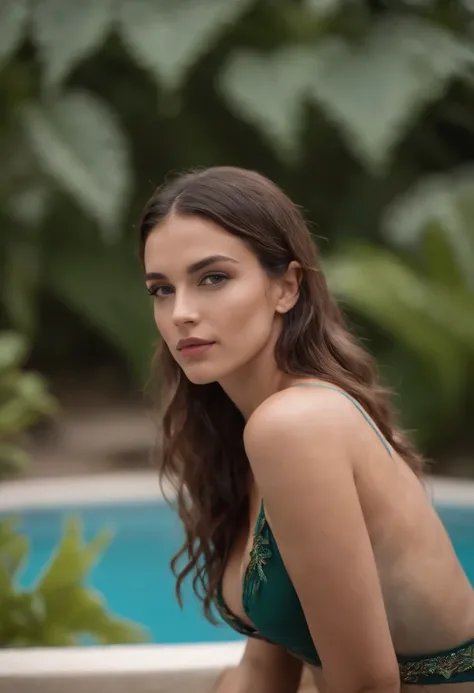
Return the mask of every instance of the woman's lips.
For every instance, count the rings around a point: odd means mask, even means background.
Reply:
[[[207,352],[214,344],[214,342],[209,343],[203,343],[186,346],[182,347],[179,351],[181,355],[188,357],[199,356]]]

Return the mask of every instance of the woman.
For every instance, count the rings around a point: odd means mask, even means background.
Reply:
[[[179,597],[182,580],[191,573],[208,617],[213,603],[231,626],[248,637],[243,659],[233,675],[222,680],[218,693],[292,693],[298,689],[303,661],[309,664],[320,693],[395,693],[401,689],[474,692],[474,593],[420,481],[422,462],[394,421],[387,395],[377,382],[373,362],[347,330],[319,267],[317,252],[299,210],[275,185],[257,173],[229,167],[219,167],[178,177],[157,191],[147,204],[140,226],[142,256],[147,289],[153,300],[155,322],[163,341],[157,359],[163,390],[163,442],[161,475],[176,481],[179,512],[185,531],[185,543],[174,562]],[[177,560],[184,556],[188,562],[177,572]]]

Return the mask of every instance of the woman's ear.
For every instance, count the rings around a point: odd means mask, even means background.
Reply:
[[[302,269],[300,264],[296,261],[290,262],[284,275],[277,280],[279,288],[275,310],[278,314],[284,314],[290,311],[294,306],[298,300],[300,292],[300,286],[302,278]]]

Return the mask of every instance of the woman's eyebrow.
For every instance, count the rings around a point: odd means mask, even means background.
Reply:
[[[199,271],[210,265],[220,261],[226,261],[238,264],[238,261],[228,256],[218,254],[216,255],[209,256],[189,265],[186,269],[186,273],[191,275],[198,271]],[[145,280],[165,280],[168,278],[163,273],[153,272],[145,274]]]

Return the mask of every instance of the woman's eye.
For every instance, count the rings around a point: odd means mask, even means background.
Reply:
[[[172,294],[172,288],[168,286],[154,286],[156,287],[151,287],[148,291],[151,296],[159,298],[164,298]]]
[[[228,278],[226,275],[219,273],[214,273],[206,275],[203,279],[202,278],[201,284],[210,285],[216,285],[221,283],[227,279]]]
[[[173,295],[174,291],[173,287],[169,285],[160,285],[156,286],[152,286],[148,289],[148,293],[155,298],[163,299]],[[221,284],[228,279],[227,275],[220,273],[209,273],[200,281],[200,285],[213,286]]]

